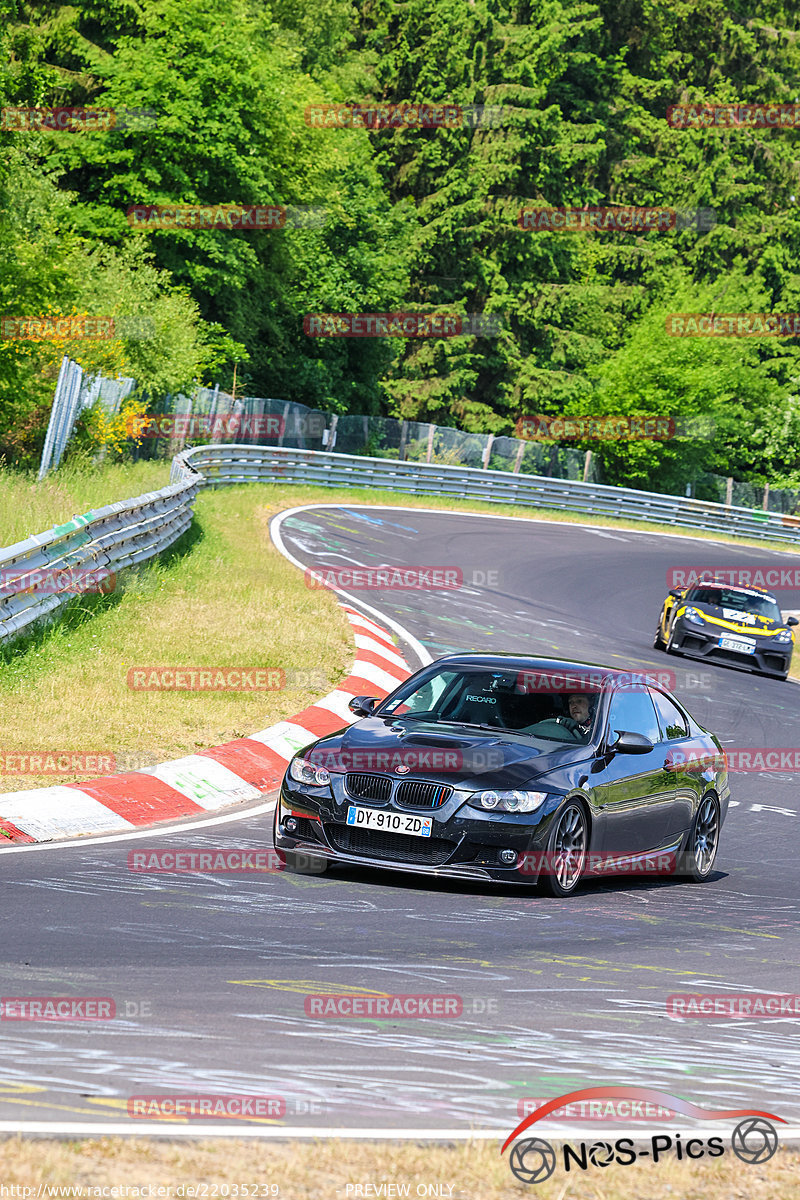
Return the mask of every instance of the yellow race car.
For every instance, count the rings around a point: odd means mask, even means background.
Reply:
[[[784,620],[775,597],[764,589],[701,581],[684,588],[672,588],[663,604],[653,644],[655,648],[671,653],[709,660],[783,680],[787,678],[794,645],[794,636],[790,627],[799,624],[795,616]]]

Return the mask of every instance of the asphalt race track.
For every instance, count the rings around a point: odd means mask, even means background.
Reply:
[[[246,1094],[286,1098],[285,1127],[510,1131],[518,1122],[518,1101],[600,1084],[633,1084],[661,1089],[710,1108],[765,1108],[797,1124],[800,1119],[800,1051],[794,1018],[669,1018],[665,999],[672,993],[800,992],[800,810],[796,775],[767,771],[732,776],[733,801],[712,880],[702,887],[656,879],[588,884],[566,902],[522,891],[370,871],[335,871],[326,876],[134,875],[126,867],[128,851],[136,847],[263,847],[271,845],[271,813],[236,815],[197,830],[4,855],[3,996],[83,995],[115,998],[118,1017],[107,1023],[3,1021],[0,1122],[127,1122],[127,1097],[156,1094]],[[435,657],[456,649],[503,650],[578,658],[625,668],[675,670],[678,696],[729,747],[800,747],[800,693],[797,686],[657,653],[650,646],[669,567],[684,565],[795,565],[789,555],[650,533],[422,511],[321,506],[286,517],[280,529],[287,549],[302,562],[319,566],[376,565],[457,566],[465,582],[458,590],[351,593],[408,629]],[[464,1015],[450,1020],[349,1020],[306,1017],[305,995],[361,991],[462,995]],[[781,592],[782,608],[800,609],[799,593]]]

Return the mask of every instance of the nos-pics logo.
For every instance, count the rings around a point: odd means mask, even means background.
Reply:
[[[602,1086],[578,1090],[550,1100],[525,1117],[508,1137],[501,1149],[501,1154],[514,1142],[509,1161],[511,1172],[524,1184],[539,1184],[552,1176],[561,1158],[565,1172],[616,1165],[628,1166],[641,1159],[657,1163],[667,1157],[694,1159],[719,1157],[727,1151],[721,1136],[683,1138],[680,1133],[651,1135],[648,1140],[621,1137],[611,1141],[580,1142],[576,1145],[562,1143],[559,1153],[550,1142],[536,1136],[516,1141],[532,1125],[563,1106],[588,1100],[611,1099],[637,1100],[655,1104],[690,1117],[708,1120],[739,1119],[731,1135],[730,1149],[742,1161],[749,1164],[763,1164],[774,1155],[778,1147],[778,1136],[773,1122],[785,1123],[784,1118],[759,1110],[706,1110],[682,1099],[651,1088],[616,1086]]]

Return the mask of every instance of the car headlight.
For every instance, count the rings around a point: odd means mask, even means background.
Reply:
[[[682,614],[685,620],[694,624],[703,624],[705,620],[704,615],[696,609],[692,607],[687,607]]]
[[[485,790],[481,792],[474,793],[469,802],[471,806],[488,810],[511,812],[532,812],[539,808],[547,798],[547,793],[535,791],[524,791],[520,790],[506,791]]]
[[[330,785],[330,774],[328,770],[315,764],[309,760],[298,756],[291,761],[288,770],[289,777],[295,781],[311,786],[324,787]]]
[[[775,634],[774,639],[775,642],[787,643],[793,640],[792,632],[788,628],[781,630]]]

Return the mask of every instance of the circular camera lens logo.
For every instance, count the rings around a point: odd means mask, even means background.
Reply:
[[[549,1178],[555,1170],[556,1160],[555,1152],[551,1144],[542,1139],[533,1138],[516,1144],[512,1149],[509,1161],[511,1172],[522,1182],[528,1184],[538,1184]]]
[[[613,1160],[614,1149],[609,1143],[603,1142],[597,1142],[592,1145],[588,1152],[588,1157],[594,1166],[604,1167],[610,1165]]]
[[[734,1130],[731,1139],[731,1148],[738,1158],[749,1164],[758,1164],[766,1162],[775,1154],[778,1147],[778,1139],[776,1130],[770,1122],[760,1117],[752,1117],[741,1121]]]

